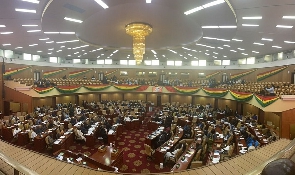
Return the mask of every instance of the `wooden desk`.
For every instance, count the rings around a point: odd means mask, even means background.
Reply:
[[[58,143],[55,142],[53,145],[53,152],[57,152],[59,150],[64,149],[68,149],[72,144],[73,146],[74,139],[74,135],[72,132],[67,135],[65,135],[65,138],[61,139],[62,140]]]
[[[234,148],[235,150],[236,155],[241,154],[243,153],[240,153],[240,149],[241,151],[243,147],[246,147],[247,149],[247,145],[245,139],[241,137],[240,132],[234,131],[234,142],[236,146],[236,148]]]
[[[34,138],[34,150],[38,152],[42,152],[46,147],[45,137],[48,135],[47,133],[42,136],[38,135]]]
[[[182,171],[182,170],[186,170],[190,164],[197,151],[197,149],[195,148],[197,148],[199,144],[195,142],[191,143],[193,144],[190,144],[186,151],[181,155],[179,159],[176,163],[171,170],[171,172]]]
[[[23,146],[29,143],[29,137],[28,132],[19,132],[18,135],[17,143],[19,146]]]
[[[115,168],[114,168],[110,166],[105,165],[97,161],[90,157],[88,157],[80,153],[74,153],[68,150],[65,150],[63,149],[53,153],[54,156],[59,160],[65,161],[69,163],[70,162],[74,164],[82,165],[88,167],[95,169],[100,169],[108,171],[115,171]],[[79,161],[77,161],[78,158],[82,159]]]
[[[116,131],[115,131],[111,134],[108,133],[108,144],[113,143],[115,143],[117,139],[118,136],[121,135],[122,131],[123,133],[123,125],[119,124],[121,125],[117,125]]]
[[[120,167],[118,166],[123,164],[123,150],[114,148],[109,146],[106,146],[106,150],[104,152],[100,152],[98,151],[91,156],[90,158],[91,158],[102,164],[109,166],[115,166],[119,168]]]
[[[2,130],[2,135],[4,140],[9,142],[13,139],[13,135],[12,131],[14,127],[15,126],[11,126],[9,127],[3,127]]]
[[[156,149],[154,156],[155,158],[154,162],[157,164],[162,163],[164,162],[164,158],[165,154],[169,151],[171,151],[172,147],[173,149],[174,147],[179,141],[182,138],[183,134],[183,130],[180,131],[176,133],[174,137],[172,137],[172,140],[170,139],[161,146],[160,147]]]
[[[159,124],[153,121],[149,121],[147,124],[147,129],[150,130],[155,131],[159,126]]]
[[[248,125],[248,129],[251,134],[255,136],[255,139],[260,143],[260,147],[261,146],[268,144],[268,142],[265,137],[259,130],[258,128],[254,127],[252,127]]]
[[[146,136],[145,140],[145,144],[149,145],[149,147],[150,145],[152,149],[156,149],[156,144],[158,143],[156,143],[161,132],[162,132],[164,128],[163,126],[161,130],[160,128],[157,129],[152,133]]]
[[[125,121],[125,125],[126,129],[130,130],[139,129],[140,125],[140,120],[138,119],[134,119],[131,121]]]

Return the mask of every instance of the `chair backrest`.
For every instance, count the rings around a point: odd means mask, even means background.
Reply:
[[[231,157],[233,153],[234,147],[232,144],[229,148],[228,152],[228,156],[230,156]]]
[[[50,144],[49,141],[49,136],[46,136],[45,139],[46,144],[49,145]]]
[[[199,161],[200,160],[201,150],[202,149],[199,149],[195,157],[194,161]]]
[[[227,143],[227,145],[231,145],[230,144],[233,139],[233,135],[232,135],[228,138]]]
[[[175,155],[175,160],[177,161],[180,157],[182,153],[182,149],[179,149]]]

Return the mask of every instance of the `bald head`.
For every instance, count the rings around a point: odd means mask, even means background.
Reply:
[[[261,174],[262,175],[294,175],[295,173],[295,163],[289,159],[283,158],[271,162],[266,165]]]

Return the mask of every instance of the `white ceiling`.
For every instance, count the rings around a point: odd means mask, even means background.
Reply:
[[[48,0],[40,0],[39,4],[30,3],[19,0],[0,0],[0,25],[6,25],[0,28],[0,32],[13,32],[13,34],[5,35],[0,35],[0,48],[13,50],[19,53],[23,52],[45,56],[56,56],[69,59],[74,58],[82,58],[94,60],[110,58],[114,60],[127,59],[133,59],[132,48],[132,37],[126,34],[125,25],[132,22],[141,22],[148,23],[153,27],[153,31],[146,39],[146,53],[143,59],[177,60],[188,61],[200,59],[213,60],[222,60],[226,59],[235,60],[242,58],[262,55],[295,49],[295,44],[285,43],[284,41],[295,41],[295,19],[283,19],[282,16],[295,16],[295,0],[233,0],[195,12],[187,16],[183,12],[215,0],[154,0],[149,4],[142,0],[103,0],[110,8],[104,9],[93,0],[52,0],[51,4]],[[206,29],[201,26],[237,26],[237,28],[229,29]],[[15,8],[35,9],[36,13],[15,12]],[[76,18],[83,21],[83,23],[77,23],[66,21],[64,17]],[[47,34],[43,32],[75,32],[75,34]],[[290,29],[277,28],[276,25],[289,25],[294,27]],[[262,16],[262,19],[255,20],[242,18],[243,17]],[[203,37],[210,37],[229,40],[225,41],[204,39]],[[36,24],[38,27],[23,27],[22,24]],[[259,27],[246,27],[241,24],[257,24]],[[79,40],[78,42],[66,43],[56,43],[63,41]],[[41,30],[40,32],[28,33],[27,30]],[[274,39],[272,41],[263,41],[262,38]],[[263,46],[253,44],[254,42],[263,43]],[[84,45],[90,45],[87,47],[72,49]],[[39,41],[43,38],[50,38],[45,41]],[[231,39],[239,39],[243,42],[235,41]],[[196,44],[206,45],[211,47],[200,46]],[[30,48],[31,44],[39,44]],[[271,46],[279,46],[283,48],[275,48]],[[158,54],[153,55],[152,49]],[[114,50],[120,50],[114,54]],[[173,54],[170,50],[177,52]],[[2,44],[12,44],[7,46]],[[223,46],[228,44],[230,47]],[[45,43],[50,41],[54,43]],[[191,50],[183,49],[183,47]]]

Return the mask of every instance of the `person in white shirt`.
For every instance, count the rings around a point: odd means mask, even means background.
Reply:
[[[13,137],[17,138],[19,132],[21,132],[21,130],[17,125],[13,132]]]
[[[74,132],[76,136],[77,137],[83,139],[86,143],[86,138],[85,137],[81,131],[82,130],[80,130],[76,128],[74,128]]]
[[[125,116],[124,120],[127,121],[131,121],[130,117],[128,116],[129,115]]]
[[[33,130],[31,129],[33,128],[30,129],[31,135],[30,137],[33,141],[34,139],[37,135],[35,131]]]

